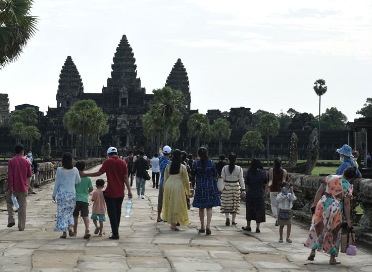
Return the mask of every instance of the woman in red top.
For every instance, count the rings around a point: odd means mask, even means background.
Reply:
[[[274,167],[269,169],[269,185],[270,195],[271,209],[273,214],[276,219],[275,226],[278,226],[277,216],[278,214],[277,203],[276,199],[279,192],[280,194],[281,190],[281,183],[290,179],[286,170],[282,168],[282,162],[280,158],[276,158],[274,161]]]

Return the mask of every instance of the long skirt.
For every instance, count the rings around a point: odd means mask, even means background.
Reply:
[[[60,231],[65,232],[67,231],[69,226],[74,226],[73,212],[75,208],[76,202],[76,195],[75,193],[67,192],[62,192],[58,191],[57,194],[57,218],[55,227],[54,231]]]
[[[235,181],[231,182],[229,181],[225,181],[225,188],[221,193],[221,213],[238,213],[240,209],[240,201],[241,197],[240,194],[240,186],[239,181]]]

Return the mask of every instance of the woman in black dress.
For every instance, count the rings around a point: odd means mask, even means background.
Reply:
[[[245,179],[245,183],[247,191],[246,196],[246,215],[247,225],[241,229],[248,231],[251,231],[251,220],[256,220],[256,233],[260,233],[260,223],[266,221],[265,214],[265,208],[264,195],[268,189],[267,185],[268,178],[267,174],[263,169],[261,162],[257,159],[253,159],[250,167],[246,174]]]

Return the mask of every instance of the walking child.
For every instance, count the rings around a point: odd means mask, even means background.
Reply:
[[[85,230],[84,239],[89,239],[91,236],[89,232],[89,195],[93,190],[92,180],[88,177],[82,177],[79,183],[75,185],[76,195],[76,204],[75,209],[73,213],[74,221],[74,232],[73,236],[76,236],[78,224],[78,220],[79,212],[83,220],[85,226]],[[77,161],[75,167],[80,171],[84,171],[85,167],[85,161]]]
[[[96,187],[97,189],[93,192],[92,199],[93,204],[92,211],[91,219],[93,219],[93,222],[95,226],[95,229],[94,234],[98,234],[100,236],[104,235],[103,234],[103,223],[105,220],[106,207],[103,192],[103,190],[105,182],[103,179],[97,179],[96,182]],[[97,221],[99,222],[99,226],[98,227]]]
[[[292,243],[292,240],[290,238],[291,228],[292,212],[293,202],[297,199],[294,193],[293,188],[288,182],[283,182],[281,186],[282,188],[281,192],[278,194],[276,199],[278,204],[278,217],[279,233],[280,237],[279,239],[279,243],[283,243],[283,231],[285,224],[287,227],[287,235],[286,242],[288,243]]]

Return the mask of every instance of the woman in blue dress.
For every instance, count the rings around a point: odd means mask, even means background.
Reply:
[[[268,176],[262,166],[261,161],[257,159],[253,159],[250,167],[246,174],[245,179],[246,191],[246,215],[247,225],[241,229],[248,231],[251,231],[251,220],[256,220],[256,233],[260,233],[260,223],[266,221],[265,214],[265,207],[264,194],[268,191],[268,186],[267,182],[268,180]]]
[[[192,170],[192,175],[195,176],[196,181],[195,196],[194,194],[193,206],[199,208],[199,214],[201,226],[198,233],[206,233],[206,235],[210,235],[211,233],[210,225],[212,216],[212,207],[221,206],[220,195],[217,186],[217,170],[214,162],[208,159],[208,152],[206,148],[200,147],[197,152],[199,159],[194,162]],[[207,212],[207,224],[205,225],[204,219],[205,213],[205,208]]]

